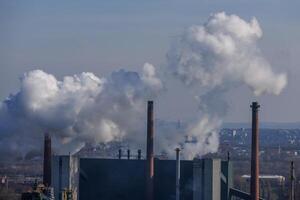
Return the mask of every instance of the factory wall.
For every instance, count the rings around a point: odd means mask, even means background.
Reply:
[[[145,176],[146,160],[132,160],[110,159],[86,158],[80,158],[80,179],[79,183],[80,193],[79,192],[80,199],[89,200],[100,199],[107,200],[112,199],[116,200],[120,199],[125,200],[145,199],[145,193],[146,183]],[[227,198],[226,194],[221,194],[221,189],[225,191],[227,187],[221,185],[221,174],[227,179],[228,172],[225,173],[228,168],[225,161],[221,163],[220,159],[202,159],[204,160],[186,161],[181,161],[180,198],[182,200],[190,199],[199,200],[220,200],[222,195],[226,195],[221,199],[224,200]],[[155,200],[170,200],[175,199],[175,191],[176,165],[174,160],[155,160],[154,172],[154,194]],[[222,167],[224,172],[220,172]]]
[[[219,159],[203,159],[199,160],[194,160],[194,166],[193,171],[194,175],[193,186],[194,193],[193,198],[195,200],[220,200],[221,198],[221,176],[223,175],[221,171],[221,160]]]
[[[87,158],[82,158],[80,161],[81,170],[80,183],[80,199],[85,199],[89,200],[96,199],[129,199],[145,199],[145,168],[146,164],[145,160],[119,160]],[[155,172],[154,181],[154,186],[155,200],[175,199],[175,169],[176,171],[175,161],[171,160],[155,160],[155,164],[154,168]],[[193,169],[193,161],[181,161],[181,199],[192,199],[193,195]]]
[[[52,185],[54,189],[54,195],[56,200],[62,200],[62,192],[65,190],[70,189],[72,192],[73,198],[74,200],[78,200],[79,198],[79,181],[80,165],[79,158],[75,156],[53,156],[52,159]]]
[[[230,161],[221,161],[221,200],[227,200],[229,193],[229,189],[233,187],[233,173],[232,162]]]
[[[146,160],[105,159],[95,158],[80,158],[72,156],[53,156],[52,161],[52,184],[54,188],[54,192],[56,200],[61,200],[61,192],[65,189],[72,189],[73,193],[74,199],[87,200],[94,200],[98,199],[107,200],[136,200],[145,199],[146,191],[146,179],[145,175],[146,165]],[[180,200],[227,200],[228,190],[227,179],[231,187],[232,183],[231,165],[229,162],[218,159],[202,159],[198,160],[188,161],[180,160]],[[154,166],[154,200],[170,200],[175,199],[176,183],[176,160],[161,160],[155,159]]]
[[[216,159],[212,160],[212,158],[209,163],[209,167],[211,167],[211,174],[210,174],[212,178],[208,177],[209,181],[211,181],[211,189],[212,193],[211,194],[212,198],[211,199],[214,200],[220,200],[221,198],[221,164],[220,159]],[[204,181],[204,185],[208,185],[205,183]],[[210,199],[211,198],[204,198],[206,199]]]
[[[176,187],[176,160],[155,160],[154,186],[155,200],[168,200],[175,199]],[[183,159],[180,163],[180,199],[182,200],[193,199],[193,161],[184,161]]]
[[[146,164],[144,160],[129,160],[107,159],[85,158],[80,159],[81,172],[79,185],[80,189],[80,199],[85,200],[95,200],[97,199],[108,200],[112,199],[117,200],[128,200],[126,199],[137,200],[144,199],[145,189],[145,164]]]

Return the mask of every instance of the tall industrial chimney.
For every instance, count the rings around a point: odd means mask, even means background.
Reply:
[[[122,150],[120,148],[118,151],[118,158],[121,159],[122,157]]]
[[[294,200],[296,199],[295,196],[295,172],[294,163],[295,162],[291,161],[290,170],[290,200]]]
[[[180,200],[180,149],[178,148],[175,149],[176,153],[176,200]]]
[[[252,105],[250,106],[252,109],[252,137],[251,156],[251,180],[250,184],[251,184],[250,188],[251,200],[259,200],[259,136],[258,117],[258,108],[261,106],[256,102],[252,102]]]
[[[127,152],[127,158],[129,161],[130,157],[130,149],[128,149]]]
[[[43,172],[43,182],[45,186],[51,186],[51,138],[49,134],[47,133],[45,134],[44,145],[44,155]]]
[[[153,105],[153,101],[148,101],[147,114],[147,151],[146,177],[146,199],[149,200],[154,200],[154,116]]]
[[[137,156],[138,160],[141,160],[141,149],[138,149],[138,158]]]

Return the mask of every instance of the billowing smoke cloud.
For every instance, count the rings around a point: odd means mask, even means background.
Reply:
[[[93,143],[105,143],[113,141],[127,141],[142,148],[145,137],[145,112],[147,100],[157,97],[164,88],[161,80],[157,76],[154,66],[146,62],[141,73],[123,70],[113,72],[109,77],[98,77],[91,73],[84,73],[65,77],[60,81],[52,75],[40,70],[36,70],[25,73],[21,80],[21,86],[19,92],[8,97],[0,106],[0,156],[11,152],[21,156],[30,149],[36,149],[37,141],[42,141],[43,134],[46,130],[52,134],[59,153],[73,152],[81,148],[86,142]],[[247,85],[256,96],[267,93],[278,95],[288,82],[285,74],[274,72],[268,62],[262,55],[257,45],[258,39],[262,37],[262,31],[256,19],[247,22],[235,15],[227,15],[222,12],[211,16],[204,25],[190,27],[182,35],[177,44],[172,47],[168,54],[168,66],[165,70],[181,80],[187,87],[200,92],[194,96],[199,103],[200,119],[194,123],[190,124],[183,130],[160,130],[156,140],[157,150],[173,154],[175,147],[182,146],[185,159],[217,151],[219,142],[218,131],[228,108],[224,95],[229,90],[238,85]]]
[[[202,26],[193,26],[186,30],[181,39],[179,46],[174,49],[169,55],[170,66],[174,73],[188,85],[197,84],[204,87],[213,88],[231,83],[243,83],[250,87],[257,96],[264,93],[279,94],[288,82],[285,74],[277,74],[273,72],[269,63],[262,56],[257,46],[257,41],[262,35],[262,31],[255,17],[249,23],[234,15],[227,15],[223,12],[211,16],[209,20]]]
[[[227,103],[224,98],[224,94],[233,87],[243,84],[247,86],[257,95],[268,93],[278,95],[287,84],[287,79],[286,74],[275,73],[268,62],[262,55],[257,45],[258,39],[262,37],[262,31],[255,17],[249,23],[235,15],[228,15],[222,12],[212,15],[204,25],[189,27],[182,35],[179,42],[170,51],[168,55],[169,68],[168,69],[188,87],[197,87],[201,93],[195,96],[199,102],[199,107],[203,115],[199,121],[194,125],[190,126],[187,132],[187,136],[192,138],[193,143],[186,143],[182,145],[185,151],[186,157],[193,157],[198,154],[201,155],[211,152],[216,152],[218,148],[218,130],[220,126],[222,117],[227,113]]]
[[[98,143],[100,142],[105,143],[118,140],[133,140],[138,141],[140,132],[144,127],[144,121],[140,122],[144,117],[146,101],[150,98],[154,98],[163,88],[161,81],[156,76],[155,68],[151,64],[146,63],[141,74],[134,72],[122,70],[112,73],[108,78],[98,77],[91,73],[84,73],[72,76],[65,76],[61,82],[52,75],[40,70],[36,70],[25,73],[21,80],[21,86],[20,90],[17,94],[9,96],[5,101],[1,103],[0,112],[0,149],[1,153],[11,152],[22,156],[22,152],[26,153],[28,149],[34,149],[38,138],[41,142],[45,131],[51,132],[59,151],[58,153],[66,153],[75,151],[82,147],[86,142]]]

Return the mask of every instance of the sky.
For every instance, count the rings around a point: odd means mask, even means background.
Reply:
[[[226,94],[230,110],[225,118],[226,122],[246,122],[250,120],[250,103],[257,99],[261,105],[261,120],[271,122],[293,122],[300,121],[299,103],[300,95],[299,87],[300,83],[300,56],[300,15],[299,10],[300,4],[298,0],[285,1],[281,0],[255,0],[251,1],[241,0],[167,0],[139,1],[135,0],[109,1],[32,1],[0,0],[0,99],[4,100],[9,94],[17,91],[20,84],[19,79],[25,72],[35,69],[41,69],[60,78],[64,76],[83,72],[92,72],[99,76],[106,75],[117,69],[124,68],[132,70],[140,70],[144,63],[148,62],[158,67],[166,66],[166,55],[172,43],[187,27],[197,24],[203,24],[212,13],[223,11],[229,14],[235,14],[248,21],[253,17],[256,17],[263,31],[263,36],[259,43],[262,53],[272,65],[275,71],[288,73],[288,84],[280,96],[268,95],[257,97],[253,96],[250,90],[243,86],[237,87]],[[166,93],[157,100],[157,117],[162,119],[181,120],[188,120],[195,116],[195,111],[196,102],[186,97],[187,91],[179,83],[173,82]]]

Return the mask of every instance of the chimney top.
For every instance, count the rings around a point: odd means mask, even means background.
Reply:
[[[251,108],[255,110],[259,110],[257,109],[260,108],[260,104],[259,106],[258,102],[252,102],[252,105],[250,105]]]

